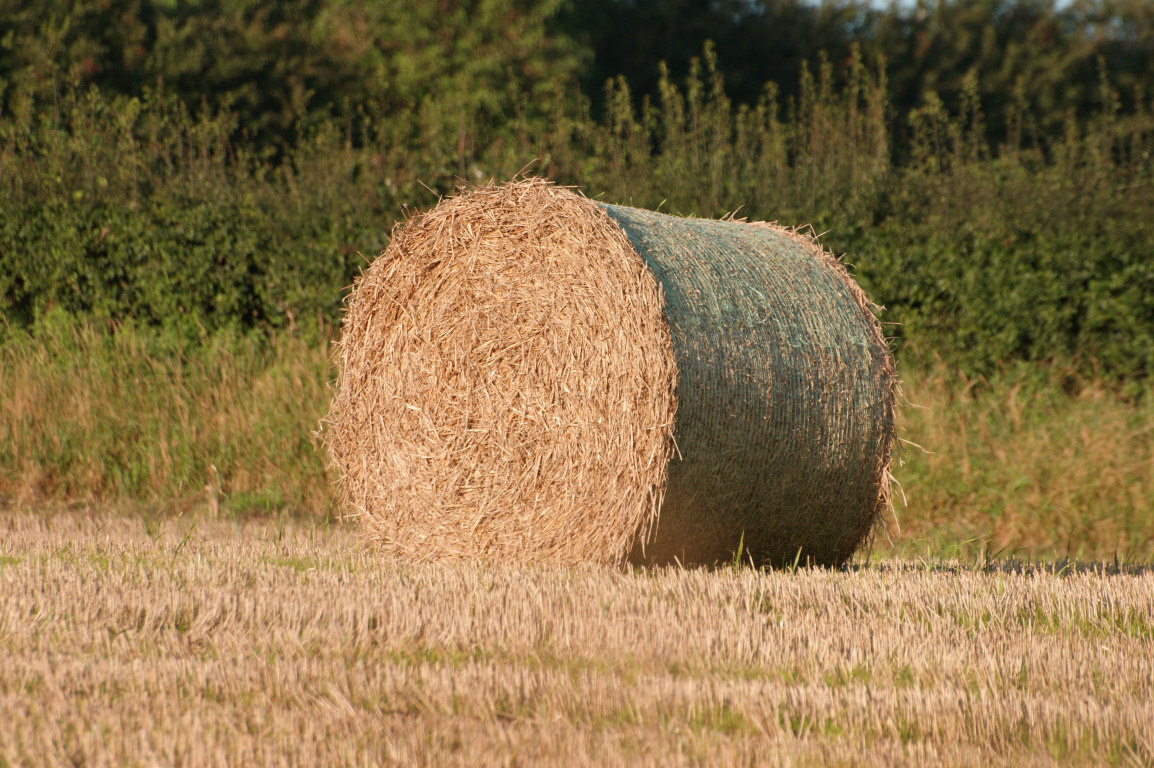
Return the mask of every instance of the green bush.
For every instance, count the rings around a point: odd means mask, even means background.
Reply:
[[[847,85],[838,86],[829,61],[803,76],[798,97],[781,105],[772,87],[754,107],[730,103],[710,48],[682,86],[663,76],[657,101],[636,101],[622,80],[610,84],[605,116],[593,119],[580,96],[553,95],[545,130],[522,130],[514,118],[492,142],[470,149],[468,182],[509,178],[526,167],[609,201],[702,216],[741,215],[789,224],[810,224],[832,250],[846,254],[860,282],[880,305],[900,354],[938,358],[973,375],[987,375],[1009,361],[1055,362],[1136,387],[1154,371],[1154,286],[1150,255],[1154,232],[1154,114],[1143,112],[1121,118],[1109,107],[1084,126],[1071,121],[1062,139],[1036,146],[986,144],[976,80],[956,114],[931,97],[909,117],[910,135],[893,133],[884,70],[855,59]],[[362,264],[378,252],[407,205],[427,207],[462,181],[452,169],[461,159],[458,134],[418,130],[398,145],[380,131],[352,140],[353,123],[334,120],[304,128],[288,156],[251,153],[232,142],[237,116],[227,111],[195,117],[177,101],[158,93],[127,100],[92,91],[62,97],[58,117],[0,123],[0,312],[12,328],[31,328],[51,309],[106,326],[125,322],[173,330],[192,343],[222,329],[259,332],[294,327],[318,328],[339,322],[342,299]]]
[[[350,284],[359,260],[347,252],[347,232],[318,220],[302,220],[257,206],[199,200],[186,203],[159,201],[132,208],[96,203],[60,202],[14,207],[0,225],[0,272],[3,276],[4,313],[15,325],[30,326],[52,308],[101,324],[132,321],[140,325],[172,328],[193,339],[226,327],[241,329],[282,328],[300,318],[337,322],[341,286]]]

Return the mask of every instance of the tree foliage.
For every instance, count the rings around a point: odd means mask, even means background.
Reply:
[[[1070,4],[1049,0],[938,0],[881,7],[865,0],[709,0],[573,0],[553,23],[593,50],[593,63],[583,70],[585,89],[596,90],[609,78],[623,75],[637,93],[655,93],[662,61],[676,77],[683,77],[707,40],[715,44],[720,72],[732,99],[752,105],[761,97],[766,81],[788,95],[797,95],[802,66],[824,54],[840,82],[848,82],[855,49],[869,62],[884,61],[893,105],[900,116],[937,97],[950,109],[960,106],[968,80],[977,81],[991,139],[1004,138],[1006,131],[1059,132],[1068,113],[1085,116],[1102,106],[1101,76],[1107,72],[1120,108],[1134,110],[1154,93],[1154,6],[1144,0],[1079,0]]]
[[[1110,97],[1121,110],[1134,110],[1154,93],[1154,7],[1144,0],[938,0],[884,7],[862,0],[403,0],[382,3],[371,0],[0,0],[0,114],[21,116],[53,108],[61,90],[93,84],[107,94],[139,96],[149,89],[165,89],[193,107],[226,108],[238,115],[237,139],[281,149],[298,139],[302,126],[338,117],[361,132],[385,130],[396,142],[429,130],[456,133],[463,157],[480,141],[491,141],[511,121],[528,130],[538,129],[547,95],[580,87],[603,110],[603,85],[622,75],[636,95],[656,95],[662,64],[678,79],[709,40],[728,94],[737,103],[755,104],[770,81],[785,95],[796,95],[803,66],[824,54],[843,83],[856,49],[867,62],[884,60],[895,114],[904,114],[937,97],[950,109],[959,106],[968,78],[977,82],[990,137],[1001,140],[1009,130],[1030,135],[1060,131],[1068,114],[1091,115]],[[460,132],[475,117],[495,132],[478,136]],[[1109,97],[1100,88],[1105,73],[1114,87]]]
[[[387,3],[359,0],[0,0],[0,106],[7,115],[26,116],[34,110],[51,108],[62,88],[93,84],[105,93],[138,96],[150,89],[164,89],[192,106],[226,107],[238,116],[238,140],[282,147],[292,143],[310,123],[338,118],[362,128],[392,129],[398,140],[411,130],[447,130],[464,122],[499,123],[513,113],[534,119],[534,96],[574,81],[581,58],[569,39],[548,33],[545,22],[557,11],[558,0],[394,0]]]

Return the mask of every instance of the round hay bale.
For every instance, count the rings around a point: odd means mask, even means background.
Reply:
[[[895,387],[892,361],[870,303],[838,262],[808,238],[769,224],[680,218],[595,202],[538,178],[451,197],[395,230],[390,245],[357,281],[347,308],[338,349],[339,379],[324,433],[346,508],[389,553],[412,559],[558,560],[571,563],[710,562],[730,559],[739,549],[757,564],[843,563],[867,536],[887,498]]]

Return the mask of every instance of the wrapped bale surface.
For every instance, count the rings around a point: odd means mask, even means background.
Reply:
[[[476,190],[447,200],[396,230],[389,246],[357,282],[345,317],[338,355],[339,380],[324,432],[331,457],[339,471],[345,506],[390,553],[415,559],[559,560],[569,562],[712,562],[730,558],[739,548],[757,563],[843,563],[866,537],[887,497],[895,383],[891,359],[868,300],[840,265],[810,239],[768,224],[678,218],[636,209],[600,204],[540,179]]]

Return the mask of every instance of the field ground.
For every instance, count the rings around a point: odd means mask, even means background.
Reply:
[[[1134,566],[883,560],[840,571],[759,572],[748,568],[637,571],[402,565],[362,547],[351,524],[284,518],[214,519],[206,515],[165,518],[85,511],[36,514],[9,510],[0,520],[0,765],[754,765],[1151,765],[1154,752],[1154,569]]]

